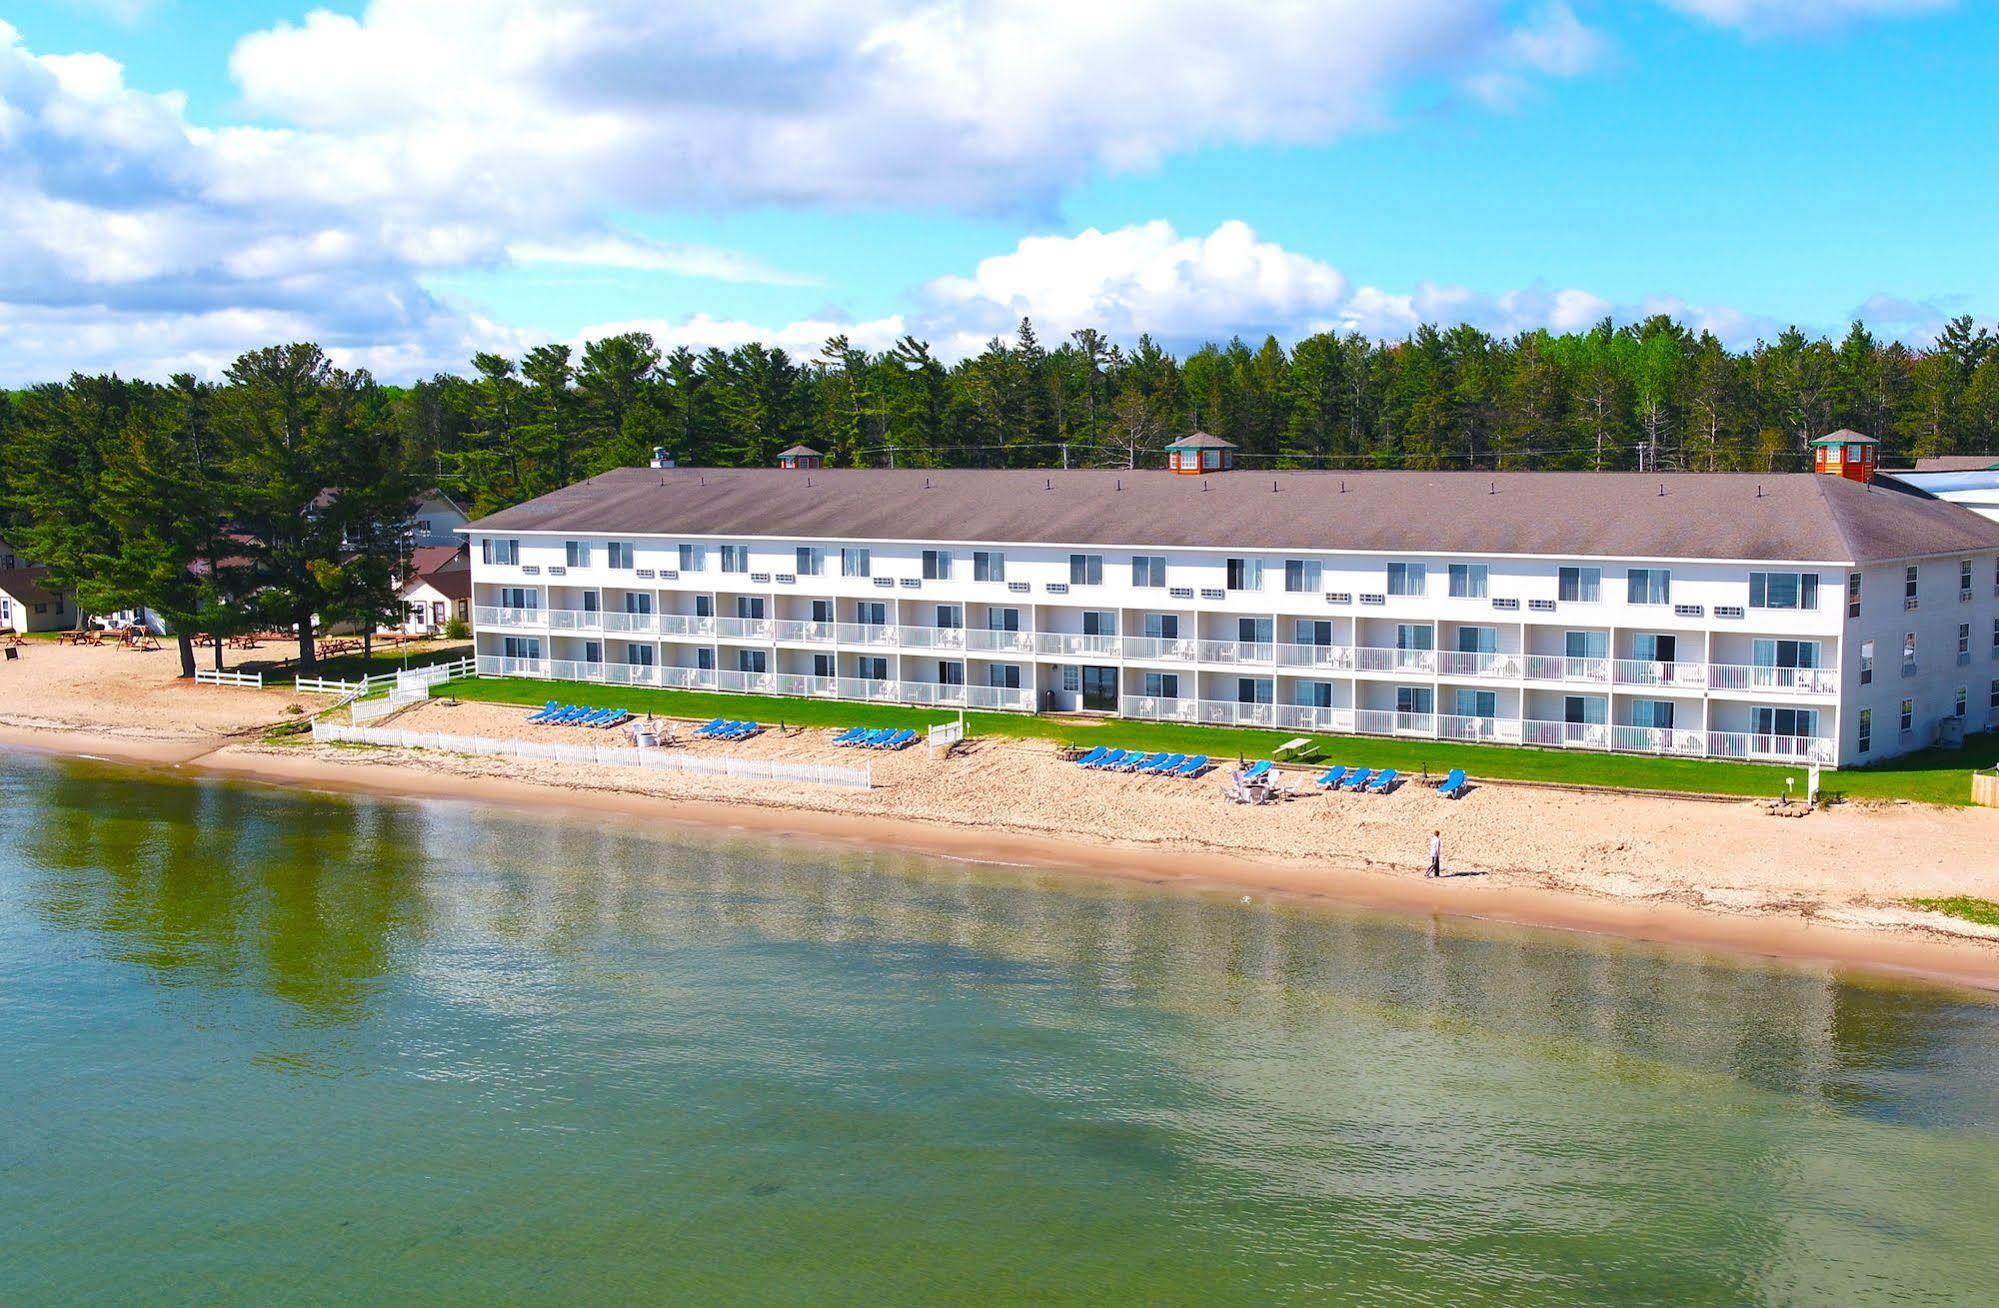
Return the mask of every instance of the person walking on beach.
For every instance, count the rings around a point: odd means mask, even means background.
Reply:
[[[1426,877],[1433,878],[1441,876],[1441,830],[1434,830],[1429,843],[1429,863]]]

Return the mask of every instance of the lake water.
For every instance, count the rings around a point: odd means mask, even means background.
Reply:
[[[1203,1303],[1991,1303],[1999,1280],[1999,1007],[1976,998],[1546,933],[1211,897],[755,837],[177,780],[0,754],[0,1302]]]

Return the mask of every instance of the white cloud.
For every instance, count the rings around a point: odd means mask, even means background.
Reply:
[[[773,269],[761,261],[740,252],[716,247],[659,242],[608,233],[559,242],[521,241],[508,245],[507,254],[515,263],[571,265],[669,273],[722,281],[792,286],[818,285],[822,279]]]
[[[1864,19],[1904,17],[1941,11],[1955,7],[1956,0],[1661,0],[1667,7],[1714,24],[1761,35],[1826,30]]]
[[[1426,282],[1404,292],[1353,282],[1335,266],[1261,238],[1243,221],[1226,221],[1205,235],[1184,236],[1164,220],[1114,230],[1025,238],[1014,250],[982,260],[967,274],[938,277],[917,289],[908,312],[860,323],[821,318],[776,325],[694,318],[596,324],[580,334],[584,341],[624,330],[646,330],[664,346],[729,347],[754,340],[783,345],[797,356],[810,357],[827,337],[840,331],[865,348],[881,350],[908,332],[929,342],[947,361],[977,355],[993,337],[1011,339],[1022,317],[1032,318],[1042,342],[1051,345],[1088,326],[1127,346],[1144,332],[1169,347],[1183,350],[1240,335],[1254,343],[1271,334],[1287,344],[1320,331],[1356,332],[1378,339],[1400,339],[1425,323],[1452,325],[1465,321],[1502,337],[1542,328],[1562,333],[1586,330],[1607,316],[1624,323],[1666,312],[1737,347],[1771,336],[1784,324],[1723,306],[1695,306],[1667,296],[1622,303],[1586,290],[1538,285],[1493,292]]]

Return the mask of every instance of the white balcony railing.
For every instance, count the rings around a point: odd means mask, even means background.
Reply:
[[[1035,635],[1036,650],[1041,653],[1063,656],[1086,656],[1116,658],[1120,652],[1120,639],[1113,635],[1090,635],[1078,633],[1042,632]]]
[[[1836,755],[1836,742],[1825,738],[1783,736],[1751,733],[1707,732],[1706,737],[1706,751],[1709,757],[1757,761],[1834,763]]]
[[[1611,742],[1610,726],[1603,723],[1573,723],[1529,719],[1520,722],[1520,739],[1522,744],[1539,747],[1608,750]]]
[[[837,639],[841,644],[892,647],[897,644],[899,628],[889,624],[857,623],[838,623],[837,628]]]
[[[550,661],[546,659],[481,655],[476,660],[477,672],[482,676],[510,676],[549,677]]]
[[[1523,737],[1523,723],[1517,719],[1475,716],[1439,715],[1437,719],[1437,734],[1440,739],[1479,743],[1520,744]]]
[[[1120,707],[1123,716],[1145,720],[1192,722],[1199,720],[1199,705],[1198,700],[1150,696],[1133,696],[1122,699]]]
[[[1617,659],[1614,664],[1614,673],[1617,684],[1694,690],[1706,687],[1707,664],[1692,662]]]
[[[1612,725],[1611,730],[1610,749],[1623,752],[1698,756],[1705,749],[1704,732],[1693,730],[1623,725]]]
[[[1275,644],[1270,642],[1251,642],[1216,640],[1201,640],[1198,645],[1199,658],[1202,662],[1231,664],[1240,663],[1269,664],[1275,662]]]
[[[1839,681],[1837,670],[1821,668],[1790,668],[1758,665],[1712,664],[1708,666],[1708,687],[1715,690],[1761,692],[1813,695],[1830,695],[1837,692]]]
[[[899,642],[904,648],[962,650],[966,649],[966,630],[961,627],[915,626],[903,626],[898,628]]]
[[[612,634],[652,635],[660,631],[661,615],[650,613],[616,612],[600,613],[602,631]]]
[[[1354,666],[1354,648],[1346,645],[1281,643],[1275,646],[1276,661],[1280,666],[1326,671],[1351,670]]]
[[[545,611],[537,608],[524,608],[489,606],[474,606],[474,621],[477,626],[488,628],[523,629],[537,630],[544,629],[547,624]]]
[[[1132,636],[1123,638],[1123,656],[1128,659],[1157,662],[1193,662],[1197,654],[1197,642],[1190,639]]]
[[[816,644],[827,644],[836,641],[837,624],[830,622],[787,620],[780,619],[774,622],[773,638],[778,642]]]
[[[1453,678],[1519,680],[1522,670],[1520,656],[1513,654],[1452,651],[1440,651],[1436,654],[1438,675]]]
[[[1436,726],[1434,714],[1385,710],[1357,709],[1354,714],[1356,730],[1364,734],[1434,736]]]
[[[1561,656],[1529,654],[1524,659],[1524,672],[1526,679],[1601,684],[1608,683],[1611,675],[1610,661],[1606,658],[1574,658]],[[1586,724],[1556,724],[1561,725],[1590,725]]]
[[[1244,703],[1221,701],[1199,701],[1199,720],[1210,724],[1234,726],[1257,726],[1268,727],[1277,725],[1277,705],[1270,703]]]
[[[977,652],[997,652],[1031,654],[1035,648],[1034,633],[1029,631],[973,628],[966,631],[965,648]]]
[[[671,613],[654,615],[658,634],[668,637],[712,638],[716,633],[718,619],[712,616]]]
[[[1436,652],[1432,650],[1374,647],[1356,647],[1353,652],[1355,657],[1354,668],[1359,671],[1433,674],[1436,668]]]

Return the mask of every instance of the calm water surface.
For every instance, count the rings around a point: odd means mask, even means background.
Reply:
[[[734,1302],[1991,1303],[1999,1286],[1999,1007],[1973,998],[1538,933],[1182,895],[728,834],[699,836],[466,807],[311,796],[0,755],[0,1302]]]

